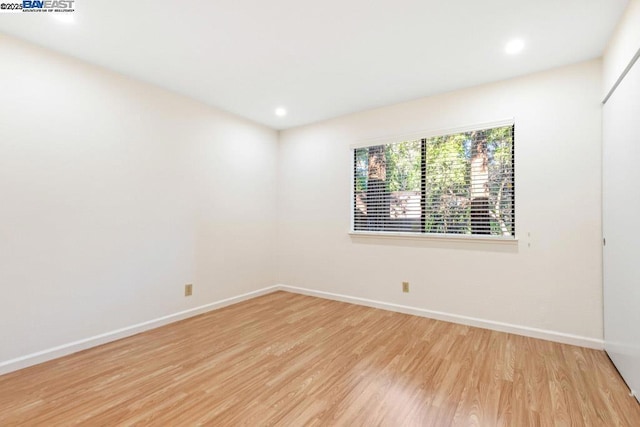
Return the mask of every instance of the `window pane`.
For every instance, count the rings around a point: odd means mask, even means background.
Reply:
[[[515,227],[514,196],[514,161],[513,126],[500,127],[356,149],[354,155],[354,230],[359,231],[393,231],[447,234],[464,234],[513,236]]]
[[[426,170],[425,181],[426,204],[425,215],[425,233],[435,233],[513,236],[514,228],[513,144],[513,125],[491,129],[434,137],[426,140],[425,157]]]
[[[429,233],[452,233],[457,234],[470,232],[469,209],[470,188],[469,183],[469,151],[470,145],[464,134],[435,137],[426,140],[425,157],[426,168],[425,179],[426,206],[425,231]]]
[[[406,141],[400,143],[368,147],[355,150],[354,170],[355,182],[355,211],[354,230],[381,231],[409,231],[420,232],[421,208],[420,202],[421,196],[420,190],[421,184],[421,141]]]

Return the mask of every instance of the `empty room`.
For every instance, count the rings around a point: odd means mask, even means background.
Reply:
[[[0,14],[0,426],[309,426],[640,426],[640,243],[632,238],[640,206],[640,0],[292,1],[3,0]]]

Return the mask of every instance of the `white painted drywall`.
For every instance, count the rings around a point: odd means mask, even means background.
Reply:
[[[640,47],[640,0],[630,0],[623,16],[621,20],[618,24],[608,44],[603,57],[603,98],[608,94],[612,87],[618,79]]]
[[[601,61],[595,60],[515,79],[454,92],[342,117],[326,122],[280,132],[278,195],[279,281],[288,285],[532,328],[536,328],[598,340],[602,340],[601,181]],[[512,245],[441,240],[412,240],[353,237],[349,236],[351,176],[352,161],[350,145],[367,139],[410,134],[422,130],[444,129],[510,118],[516,119],[516,215],[518,242]],[[401,281],[410,281],[411,293],[401,293]]]
[[[640,192],[638,188],[640,173],[638,162],[640,155],[640,63],[636,62],[605,104],[603,118],[603,233],[607,243],[604,249],[604,339],[607,352],[636,397],[640,399],[640,264],[637,259],[640,252],[640,243],[635,237],[634,227],[637,222],[640,209]],[[640,1],[633,1],[613,37],[604,57],[604,67],[622,72],[628,65],[629,61],[640,48]],[[604,84],[614,84],[619,75]]]
[[[277,132],[160,89],[0,35],[0,291],[0,358],[1,362],[259,289],[275,283],[275,201]],[[183,296],[183,284],[194,283],[194,295],[188,299]]]

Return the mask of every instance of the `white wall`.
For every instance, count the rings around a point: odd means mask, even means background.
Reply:
[[[630,0],[623,16],[612,36],[603,55],[603,98],[610,91],[640,47],[640,0]]]
[[[71,342],[275,284],[276,182],[277,132],[160,89],[0,35],[0,327],[0,363]],[[194,296],[183,297],[183,285],[194,283]]]
[[[565,334],[577,336],[575,342],[587,345],[602,346],[601,220],[601,62],[595,60],[494,84],[463,90],[351,115],[317,124],[281,132],[278,189],[279,280],[284,284],[485,320],[489,324],[508,323],[524,334],[529,327],[550,332],[541,336],[563,340]],[[411,240],[349,237],[352,156],[348,146],[362,140],[494,121],[514,117],[516,128],[516,215],[518,243],[512,245],[441,240]],[[411,282],[411,293],[401,293],[401,281]]]

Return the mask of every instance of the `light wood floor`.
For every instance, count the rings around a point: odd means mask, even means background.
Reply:
[[[277,292],[96,348],[0,377],[0,426],[50,426],[79,424],[91,426],[132,425],[185,426],[190,425],[284,425],[495,426],[561,425],[640,426],[640,405],[633,399],[604,352],[592,350],[294,294]]]

